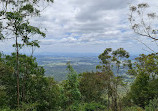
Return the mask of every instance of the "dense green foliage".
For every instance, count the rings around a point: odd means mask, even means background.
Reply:
[[[105,92],[105,88],[107,85],[107,83],[105,82],[107,79],[107,75],[105,73],[95,72],[97,73],[91,72],[86,72],[80,75],[80,81],[79,88],[81,92],[83,101],[86,102],[94,102],[92,101],[99,102],[103,102],[103,100],[102,96]]]
[[[63,91],[62,89],[64,99],[62,103],[63,108],[69,111],[69,110],[73,110],[78,109],[81,97],[81,94],[78,88],[79,84],[78,80],[78,76],[76,72],[74,70],[70,64],[71,63],[67,63],[68,76],[66,81],[63,81],[62,86],[63,84]]]
[[[158,56],[157,54],[153,54],[145,55],[143,54],[139,56],[141,57],[136,58],[137,61],[134,63],[132,69],[127,73],[134,75],[136,79],[135,80],[133,84],[131,86],[131,92],[130,90],[129,95],[134,104],[138,104],[137,105],[144,108],[145,106],[149,104],[149,101],[155,98],[157,98],[158,94],[158,88],[157,90],[158,84],[158,80],[157,76],[158,72]]]
[[[134,63],[130,63],[130,61],[117,59],[117,62],[113,61],[116,56],[110,55],[108,57],[108,62],[104,62],[99,66],[97,66],[99,72],[85,72],[78,75],[69,63],[67,63],[67,79],[62,81],[58,83],[54,81],[53,77],[45,77],[44,74],[45,72],[43,67],[37,65],[36,58],[20,54],[19,57],[19,71],[20,79],[19,77],[20,85],[20,107],[17,109],[16,96],[16,87],[17,89],[16,80],[16,54],[12,53],[11,55],[6,55],[0,54],[0,107],[5,110],[28,110],[47,111],[51,110],[54,111],[97,111],[109,110],[116,111],[122,111],[131,110],[135,111],[140,110],[153,111],[157,110],[158,81],[157,76],[158,72],[157,68],[158,60],[158,55],[156,54],[145,55],[143,54],[136,58]],[[124,78],[118,73],[113,71],[108,68],[118,67],[122,68],[126,66],[129,66],[128,74],[133,76],[135,78],[133,83],[131,84],[130,89],[127,93],[125,93],[124,86]],[[107,59],[102,56],[103,60]],[[107,65],[103,63],[109,64]],[[114,51],[115,52],[119,50]]]
[[[51,78],[44,77],[44,69],[38,65],[35,61],[35,58],[26,56],[27,55],[20,55],[19,61],[20,67],[20,100],[22,101],[21,108],[22,108],[28,104],[30,105],[25,109],[27,109],[28,108],[40,110],[54,109],[55,111],[57,104],[58,106],[59,92],[59,88],[55,81]],[[14,53],[11,55],[3,56],[1,63],[1,79],[0,77],[1,83],[1,97],[5,99],[1,99],[0,104],[2,108],[2,106],[4,107],[6,106],[12,109],[15,109],[16,107],[16,77],[14,69],[16,57]]]

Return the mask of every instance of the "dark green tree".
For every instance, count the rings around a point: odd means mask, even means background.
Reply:
[[[157,88],[158,84],[157,73],[158,75],[158,56],[157,54],[153,54],[145,55],[143,54],[139,56],[141,57],[136,58],[136,62],[134,63],[132,68],[128,71],[129,74],[134,75],[135,79],[136,78],[133,84],[132,83],[130,94],[129,92],[130,98],[133,102],[135,104],[139,106],[144,108],[145,106],[149,104],[149,101],[155,98],[157,98],[158,92]]]
[[[12,86],[16,85],[15,82],[15,80],[13,76],[14,70],[14,68],[10,66],[8,66],[1,61],[0,64],[0,107],[4,107],[8,105],[9,101],[8,99],[12,99],[8,97],[10,96],[8,95],[12,94],[12,91],[16,91],[11,89],[15,89],[11,87],[10,84],[12,84]]]
[[[68,61],[67,66],[67,72],[68,70],[67,80],[63,82],[63,89],[62,93],[63,91],[64,101],[62,103],[63,109],[66,110],[71,111],[69,110],[73,111],[77,111],[79,110],[78,108],[81,101],[81,94],[79,88],[78,74],[77,73],[70,64]]]
[[[35,58],[20,54],[19,57],[19,61],[20,79],[19,77],[20,83],[19,82],[20,92],[20,99],[22,103],[20,107],[20,110],[30,110],[35,109],[39,111],[50,110],[54,110],[54,111],[58,110],[59,102],[60,98],[59,97],[60,94],[58,85],[57,84],[52,77],[44,77],[44,71],[43,67],[38,66],[38,65]],[[9,107],[11,109],[16,109],[17,104],[16,101],[16,87],[15,89],[16,83],[16,77],[14,73],[16,73],[14,69],[16,69],[13,67],[16,67],[16,54],[14,53],[11,54],[13,55],[9,55],[3,56],[2,61],[1,59],[2,64],[0,64],[0,69],[3,69],[1,73],[0,72],[1,76],[0,81],[2,87],[3,85],[3,91],[2,89],[3,96],[0,96],[4,98],[3,100],[7,100],[5,102],[4,101],[2,106],[0,103],[0,107],[5,106]]]
[[[105,92],[105,87],[106,89],[107,85],[105,81],[107,81],[108,77],[107,78],[107,74],[100,72],[85,72],[81,74],[80,75],[79,88],[82,96],[82,100],[86,103],[96,102],[101,103],[105,102],[104,101],[102,97],[102,96]]]

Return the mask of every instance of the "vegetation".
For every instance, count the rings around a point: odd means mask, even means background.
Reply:
[[[3,111],[128,111],[157,111],[158,109],[158,53],[154,53],[147,55],[142,54],[136,58],[134,64],[129,58],[129,53],[122,48],[116,50],[112,50],[112,48],[106,48],[104,52],[98,56],[100,63],[96,68],[96,72],[85,72],[78,74],[73,68],[69,61],[67,64],[67,76],[66,80],[56,82],[53,77],[46,77],[44,68],[37,63],[36,59],[33,55],[34,47],[39,47],[38,40],[30,40],[33,35],[39,35],[45,38],[45,33],[38,28],[30,25],[29,18],[35,16],[39,16],[40,10],[36,7],[39,3],[44,2],[53,2],[53,0],[32,0],[34,1],[26,0],[13,0],[9,1],[1,0],[0,4],[4,6],[0,12],[0,39],[8,39],[8,35],[4,33],[7,29],[13,36],[10,38],[15,38],[15,44],[12,46],[15,47],[15,52],[9,55],[6,55],[0,52],[0,110]],[[141,35],[146,36],[155,40],[158,39],[152,37],[150,28],[145,28],[145,33],[138,31],[140,25],[134,24],[133,28],[135,32]],[[20,53],[20,50],[24,45],[32,47],[32,53],[30,56],[26,55]],[[138,7],[131,7],[132,14],[136,9],[138,13],[141,17],[142,12],[138,11],[148,7],[148,4],[139,4]],[[124,69],[128,70],[126,73],[134,78],[132,83],[127,83],[127,82],[121,72]],[[141,21],[142,26],[146,26],[143,18]],[[154,17],[154,14],[149,14],[148,17]],[[131,15],[130,21],[133,22],[133,16]],[[127,92],[123,89],[128,88]]]
[[[38,5],[41,0],[35,0],[31,1],[27,0],[19,1],[21,0],[15,0],[9,1],[1,0],[0,2],[0,6],[3,8],[0,11],[0,39],[9,39],[15,38],[15,42],[13,45],[14,48],[15,46],[16,56],[16,69],[15,67],[16,74],[17,92],[17,105],[19,108],[20,102],[20,78],[19,55],[19,50],[25,45],[33,47],[39,47],[38,42],[38,40],[30,40],[30,38],[34,35],[39,35],[43,37],[45,37],[45,33],[44,33],[38,28],[31,25],[30,24],[30,18],[34,16],[39,16],[40,12],[40,10],[39,8],[35,6]],[[53,0],[48,0],[45,2],[53,2]],[[9,35],[8,34],[9,31]],[[9,38],[7,37],[9,36]],[[33,53],[33,50],[32,51]]]
[[[25,55],[19,54],[19,82],[20,104],[17,108],[16,97],[16,52],[9,55],[0,54],[0,89],[0,105],[3,110],[36,110],[40,111],[47,110],[58,111],[56,110],[77,111],[81,111],[98,110],[102,111],[106,110],[110,111],[137,110],[153,110],[153,111],[157,110],[157,97],[158,93],[157,86],[158,88],[157,69],[158,54],[141,55],[135,59],[136,63],[131,63],[129,60],[125,59],[129,57],[129,54],[122,48],[118,49],[113,52],[111,48],[107,48],[102,54],[98,56],[101,61],[101,65],[97,65],[97,72],[85,72],[78,75],[69,63],[67,63],[67,79],[60,82],[55,82],[53,77],[44,77],[44,68],[38,65],[34,57]],[[119,73],[119,69],[129,66],[129,69],[127,73],[135,78],[134,82],[131,84],[130,89],[127,93],[123,94],[122,92],[125,92],[124,87],[130,87],[126,85],[124,79]],[[118,73],[111,69],[115,67],[119,68],[118,69]],[[120,60],[124,57],[124,59]]]

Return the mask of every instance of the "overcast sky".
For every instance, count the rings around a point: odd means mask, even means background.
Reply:
[[[122,47],[132,54],[148,53],[144,50],[147,50],[143,44],[138,41],[134,39],[135,37],[140,39],[154,50],[158,50],[158,46],[157,46],[152,42],[144,37],[139,36],[134,34],[134,32],[130,29],[130,25],[128,20],[129,8],[130,4],[135,4],[144,2],[148,4],[158,10],[158,0],[55,0],[53,5],[51,5],[45,9],[42,13],[40,18],[32,19],[32,23],[47,29],[46,33],[47,37],[43,39],[40,39],[41,43],[40,42],[41,49],[36,49],[36,53],[62,53],[60,52],[69,53],[103,53],[104,49],[110,47],[115,49]],[[13,52],[9,40],[4,42],[0,42],[1,48],[0,46],[0,51],[9,52]],[[22,49],[22,52],[29,52],[29,49]]]

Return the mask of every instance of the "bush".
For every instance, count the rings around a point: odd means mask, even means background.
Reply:
[[[144,111],[141,107],[135,106],[131,106],[133,107],[126,107],[121,111]]]
[[[98,103],[92,102],[90,103],[85,103],[84,106],[84,111],[99,111],[100,109],[100,111],[105,109],[105,106],[102,105]]]
[[[150,100],[149,105],[145,107],[145,110],[148,111],[158,111],[158,98],[154,98],[153,100]]]
[[[4,108],[0,108],[0,111],[14,111],[16,110],[12,110],[8,107],[2,107]]]

